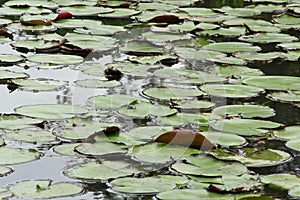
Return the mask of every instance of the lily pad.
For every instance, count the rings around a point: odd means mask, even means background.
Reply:
[[[249,85],[267,89],[270,90],[300,90],[300,79],[299,77],[285,76],[259,76],[257,77],[250,77],[243,80],[243,83]]]
[[[0,146],[2,146],[6,143],[5,142],[3,138],[0,138]]]
[[[121,85],[121,83],[117,81],[113,80],[114,81],[107,81],[95,79],[87,79],[83,80],[79,80],[74,82],[77,86],[91,88],[108,88],[115,87]]]
[[[14,64],[23,60],[24,60],[24,58],[20,56],[14,55],[7,55],[1,54],[0,57],[0,63],[3,64]]]
[[[231,146],[238,146],[246,144],[246,139],[243,138],[243,137],[233,134],[226,133],[220,132],[201,132],[201,134],[211,142],[218,145],[230,147]]]
[[[209,59],[216,58],[226,57],[226,54],[220,52],[205,50],[204,49],[196,50],[191,48],[183,47],[178,47],[174,48],[175,53],[180,57],[181,57],[189,61],[202,60],[204,61],[205,60],[209,58]]]
[[[261,182],[271,187],[275,187],[278,189],[289,190],[295,187],[300,185],[299,183],[300,177],[296,175],[284,173],[281,173],[277,174],[273,174],[261,177]]]
[[[118,111],[121,114],[133,117],[142,118],[143,118],[150,115],[157,116],[167,116],[175,114],[178,111],[175,109],[173,109],[168,106],[160,104],[154,104],[146,102],[141,102],[131,105],[125,105],[121,107]]]
[[[16,184],[9,187],[9,190],[16,196],[20,198],[39,199],[46,199],[51,198],[66,197],[70,196],[79,195],[83,193],[85,189],[83,185],[78,183],[73,183],[61,182],[52,184],[50,180],[37,180],[33,181],[27,181],[16,183]]]
[[[191,38],[191,37],[185,34],[178,33],[160,32],[147,32],[142,34],[142,36],[148,41],[156,43],[160,43],[167,42],[183,40],[190,40]]]
[[[27,142],[32,143],[39,143],[52,142],[56,141],[56,137],[49,131],[39,130],[20,130],[18,131],[14,131],[5,133],[4,136],[12,140]]]
[[[35,55],[27,57],[27,60],[34,62],[40,63],[43,64],[49,64],[64,65],[77,64],[82,62],[83,60],[83,58],[79,56],[71,55],[56,55],[51,54],[47,55]]]
[[[300,126],[298,125],[293,125],[295,126],[290,126],[283,128],[285,129],[275,130],[273,133],[276,138],[278,138],[288,140],[297,140],[299,137]],[[293,144],[293,142],[290,143]]]
[[[126,146],[109,142],[98,142],[94,143],[83,143],[75,147],[75,151],[80,153],[81,154],[95,156],[101,156],[109,154],[120,153],[126,153],[127,151]]]
[[[202,48],[210,50],[218,51],[226,53],[247,52],[253,52],[260,51],[261,49],[261,48],[257,46],[253,46],[253,45],[249,43],[237,42],[220,42],[216,43],[212,43],[207,45]]]
[[[189,156],[185,158],[187,162],[186,164],[178,162],[172,165],[172,168],[177,171],[181,173],[192,175],[195,175],[213,177],[225,175],[239,175],[243,174],[247,172],[247,167],[245,166],[241,163],[236,161],[232,161],[230,162],[218,160],[209,155],[205,154],[201,154],[198,156]]]
[[[84,114],[88,112],[87,110],[81,107],[70,105],[50,104],[40,104],[36,105],[27,105],[16,108],[15,109],[15,113],[35,118],[38,118],[52,120],[58,120],[62,119],[71,118],[77,115],[79,115]]]
[[[52,23],[54,26],[60,29],[66,29],[83,28],[87,29],[94,28],[95,28],[99,26],[102,26],[102,22],[98,20],[84,19],[62,19],[57,21],[56,21]],[[42,35],[37,38],[42,37],[49,36],[47,35]],[[52,33],[52,38],[54,38],[53,35]]]
[[[28,77],[28,74],[20,72],[16,72],[8,70],[0,70],[0,80],[16,79],[23,79]]]
[[[195,190],[187,189],[180,189],[178,190],[174,190],[162,192],[156,195],[156,196],[158,199],[167,200],[174,200],[193,199],[198,199],[200,196],[202,199],[209,200],[215,200],[213,199],[220,200],[231,200],[235,199],[231,196],[229,195],[223,195],[210,192],[209,192],[205,189],[199,189]]]
[[[289,102],[300,102],[300,93],[296,91],[289,91],[285,92],[274,92],[267,96],[273,99],[278,101]]]
[[[108,12],[100,14],[97,15],[102,18],[118,19],[122,19],[129,18],[135,15],[137,15],[141,13],[141,11],[136,10],[132,9],[120,8],[117,8],[113,9],[113,12]]]
[[[183,110],[194,110],[207,109],[211,108],[216,104],[214,103],[209,101],[189,100],[183,100],[179,101],[175,101],[173,106],[178,109]]]
[[[208,8],[197,8],[189,7],[187,8],[181,8],[178,10],[188,13],[189,16],[208,17],[209,17],[217,15],[217,13],[212,10]]]
[[[236,153],[230,152],[222,149],[214,150],[210,150],[212,151],[208,152],[217,158],[223,160],[235,160],[241,162],[247,166],[248,167],[266,167],[278,165],[284,163],[288,161],[292,158],[290,154],[286,152],[280,150],[268,149],[262,150],[254,148],[249,148],[247,147],[239,150],[243,152]]]
[[[239,53],[235,54],[236,57],[251,62],[259,61],[263,63],[269,63],[276,59],[286,59],[286,55],[281,52],[270,52],[266,53]]]
[[[4,166],[0,166],[0,177],[6,176],[7,175],[13,172],[14,170],[8,167]],[[0,188],[0,198],[1,196],[1,192],[2,192]]]
[[[144,56],[159,55],[163,54],[164,50],[162,46],[159,46],[154,44],[147,41],[132,40],[127,43],[126,46],[120,48],[121,51],[127,54],[131,55]]]
[[[200,125],[206,126],[209,125],[209,117],[206,116],[201,114],[180,113],[179,113],[176,113],[176,115],[172,115],[167,117],[160,117],[156,120],[160,123],[166,125],[175,126],[179,126],[187,123],[191,124]]]
[[[59,12],[63,11],[67,11],[71,13],[74,16],[82,17],[87,16],[97,16],[98,14],[105,13],[109,13],[114,11],[113,9],[109,8],[102,7],[84,6],[68,6],[58,9]]]
[[[223,57],[221,58],[206,59],[209,61],[220,64],[236,65],[242,65],[246,64],[246,61],[242,59],[233,57]]]
[[[295,37],[287,34],[277,33],[259,33],[261,34],[249,35],[240,37],[239,40],[254,43],[260,43],[264,44],[271,43],[275,43],[290,42],[299,40]]]
[[[122,177],[127,176],[134,174],[140,173],[140,171],[128,163],[121,161],[103,161],[99,162],[89,162],[78,165],[76,165],[70,168],[65,169],[63,173],[64,173],[65,176],[76,179],[87,180],[105,180],[109,179]]]
[[[283,124],[281,124],[274,122],[261,120],[245,119],[234,118],[229,120],[227,119],[218,121],[212,125],[213,128],[224,132],[234,133],[240,135],[246,136],[257,135],[257,136],[267,134],[270,129],[274,129],[279,127]]]
[[[16,148],[10,147],[0,147],[0,165],[9,165],[23,163],[31,161],[38,159],[41,155],[40,153],[33,149]]]
[[[115,34],[116,33],[123,32],[127,30],[124,27],[108,25],[97,25],[97,27],[89,27],[88,29],[84,27],[76,28],[74,31],[74,32],[84,34],[99,35],[106,36],[110,36]]]
[[[75,147],[81,144],[82,143],[66,143],[64,144],[56,145],[53,149],[54,152],[62,155],[69,156],[82,156],[82,155],[74,151]]]
[[[288,194],[290,195],[288,196],[297,197],[299,198],[300,196],[300,186],[297,186],[293,187],[293,188],[289,190]]]
[[[300,48],[300,42],[294,42],[290,43],[281,43],[276,46],[279,47],[287,51],[288,50],[299,50]]]
[[[262,13],[261,12],[261,11],[256,9],[246,8],[234,8],[227,6],[225,6],[219,9],[214,9],[220,12],[222,12],[226,14],[240,17],[247,17],[256,16]]]
[[[207,36],[224,37],[234,38],[237,37],[244,35],[246,33],[246,29],[243,27],[231,27],[227,28],[222,28],[210,30],[206,30],[197,32],[198,34]]]
[[[143,91],[143,94],[151,98],[162,100],[179,99],[184,99],[190,97],[195,97],[203,95],[204,93],[199,90],[190,88],[148,88]]]
[[[286,15],[281,15],[277,17],[274,17],[273,19],[276,23],[280,24],[289,25],[299,24],[300,21],[299,17],[297,17],[290,15],[284,14]]]
[[[52,9],[56,9],[58,6],[55,2],[44,0],[34,0],[30,1],[20,0],[12,0],[4,3],[5,6],[12,7],[39,7]]]
[[[300,141],[297,137],[296,139],[292,139],[290,140],[285,144],[287,147],[296,151],[300,151],[300,147],[299,143],[300,145]]]
[[[169,162],[173,160],[179,160],[184,158],[189,155],[194,154],[198,154],[200,151],[196,149],[189,148],[181,146],[164,144],[162,143],[151,143],[153,144],[148,144],[139,146],[135,146],[133,149],[132,154],[136,159],[143,162],[156,163],[165,163]]]
[[[31,14],[43,14],[41,13],[48,14],[53,12],[49,9],[33,7],[20,8],[8,7],[5,6],[0,8],[0,14],[4,16],[20,16],[26,13]]]
[[[58,81],[50,79],[16,79],[11,81],[15,84],[22,90],[29,91],[49,91],[58,90],[62,89],[64,84]]]
[[[221,65],[222,66],[209,66],[207,69],[207,71],[213,74],[221,75],[223,77],[229,77],[236,76],[234,77],[249,76],[256,76],[263,75],[263,72],[259,69],[255,69],[244,66],[226,65],[225,66]]]
[[[260,95],[258,94],[264,91],[264,90],[260,88],[256,87],[249,86],[243,85],[229,85],[223,84],[225,85],[217,84],[211,84],[209,85],[208,84],[200,86],[200,90],[201,90],[213,96],[217,96],[229,98],[241,98],[254,97]]]
[[[111,182],[113,190],[118,192],[136,194],[154,194],[156,193],[170,190],[175,189],[177,185],[182,185],[188,182],[188,179],[179,176],[175,176],[163,175],[162,176],[158,176],[141,178],[120,178],[115,180]]]
[[[35,127],[35,125],[39,124],[43,122],[43,120],[30,118],[26,117],[19,116],[13,115],[2,115],[0,119],[0,128],[5,129],[11,130],[15,130],[19,129]]]
[[[88,100],[88,102],[98,107],[105,108],[119,108],[125,105],[129,105],[135,102],[142,101],[143,99],[139,97],[130,96],[124,95],[100,95],[98,96],[90,97]]]
[[[252,118],[257,117],[266,118],[275,115],[275,111],[273,109],[266,106],[252,105],[229,105],[225,106],[222,106],[217,108],[213,110],[213,113],[223,116],[240,116],[244,118]]]

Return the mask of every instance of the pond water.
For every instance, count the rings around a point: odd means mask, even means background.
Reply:
[[[300,17],[300,1],[275,0],[181,1],[170,0],[132,1],[72,0],[68,1],[36,0],[27,1],[9,0],[1,1],[0,14],[0,114],[0,198],[15,199],[33,198],[80,199],[189,199],[197,198],[218,199],[295,199],[300,198],[300,166],[299,162],[300,140],[299,136],[300,126],[300,35],[299,31]],[[60,190],[54,188],[56,184],[67,185]]]

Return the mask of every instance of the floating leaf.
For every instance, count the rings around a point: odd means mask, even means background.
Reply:
[[[106,36],[110,36],[116,33],[123,32],[127,30],[124,27],[108,25],[98,25],[95,27],[89,27],[88,29],[84,27],[76,28],[74,31],[74,32],[84,34],[99,35]]]
[[[62,19],[57,21],[56,21],[52,23],[54,26],[60,29],[64,29],[71,28],[69,29],[80,28],[95,28],[102,25],[101,21],[88,19]],[[47,37],[50,35],[42,35],[38,37],[40,37],[45,38],[43,37]],[[54,35],[52,34],[52,38],[55,38]]]
[[[288,196],[297,197],[299,198],[300,196],[300,186],[298,185],[290,189],[288,193],[290,195]]]
[[[161,175],[161,176],[148,177],[142,178],[120,178],[115,180],[111,182],[113,190],[118,192],[136,194],[151,194],[170,190],[174,189],[178,185],[182,185],[188,182],[188,179],[178,176]]]
[[[78,165],[76,165],[70,168],[65,169],[63,173],[64,173],[65,176],[72,178],[84,180],[104,180],[121,177],[128,176],[130,175],[139,173],[140,171],[132,166],[128,163],[121,161],[103,161],[99,162],[89,162]]]
[[[202,48],[210,50],[218,51],[226,53],[247,52],[253,52],[260,51],[261,49],[261,48],[257,46],[253,46],[252,44],[240,42],[219,42],[217,43],[212,43],[207,45]]]
[[[0,14],[4,16],[20,16],[26,13],[31,14],[47,14],[52,13],[52,11],[48,9],[43,8],[31,7],[21,8],[7,7],[5,6],[0,8]]]
[[[85,16],[97,16],[98,14],[105,13],[109,13],[114,11],[113,9],[109,8],[100,7],[84,6],[68,6],[70,7],[65,7],[58,9],[59,12],[63,11],[67,11],[71,13],[74,16],[84,17]]]
[[[226,133],[220,132],[201,132],[201,133],[205,138],[211,142],[211,143],[216,144],[223,146],[238,146],[243,145],[246,143],[246,139],[243,138],[243,137],[233,134]]]
[[[234,77],[249,76],[254,76],[263,75],[263,73],[261,70],[257,69],[249,68],[245,66],[237,66],[229,65],[223,66],[223,65],[221,66],[209,66],[207,69],[208,72],[215,74],[220,75],[223,77],[229,77],[236,76]]]
[[[275,100],[287,102],[300,102],[300,93],[296,91],[289,91],[285,92],[274,92],[268,95],[268,97],[269,97]]]
[[[275,113],[275,111],[273,109],[266,106],[254,105],[228,105],[226,106],[222,106],[214,109],[213,112],[214,113],[223,116],[240,116],[244,118],[249,118],[258,117],[265,118],[273,116]]]
[[[28,77],[29,76],[25,73],[19,72],[17,72],[6,70],[0,70],[0,80],[15,79],[23,79]]]
[[[287,147],[296,151],[300,151],[300,141],[297,137],[296,139],[292,139],[290,140],[285,144]]]
[[[14,55],[7,55],[1,54],[0,57],[0,63],[3,64],[14,64],[18,62],[23,61],[24,58],[20,56]]]
[[[179,130],[174,130],[166,132],[158,136],[155,140],[155,142],[165,143],[173,145],[178,145],[195,148],[198,149],[205,150],[214,148],[214,145],[204,136],[201,133],[192,131],[193,130],[183,130],[177,129]]]
[[[118,19],[122,19],[124,20],[125,18],[129,18],[142,12],[137,10],[132,9],[120,8],[115,8],[114,10],[113,8],[113,12],[108,12],[100,14],[97,15],[102,18]]]
[[[229,98],[243,98],[259,96],[257,95],[265,90],[262,89],[257,87],[248,86],[244,85],[229,85],[213,84],[209,85],[208,84],[200,86],[200,90],[201,90],[213,96],[217,96]]]
[[[180,101],[175,101],[174,107],[181,110],[191,110],[208,109],[214,106],[215,104],[212,102],[207,101],[191,100],[182,100]]]
[[[280,173],[278,174],[273,174],[261,177],[261,182],[271,187],[275,187],[278,189],[289,190],[295,187],[300,185],[299,182],[300,179],[299,176],[291,174],[285,173]]]
[[[253,43],[276,43],[289,42],[296,41],[298,40],[296,37],[288,35],[289,34],[275,33],[259,33],[261,34],[249,35],[240,37],[239,40],[240,40]]]
[[[225,37],[237,37],[245,34],[246,33],[246,29],[243,27],[231,27],[227,28],[222,28],[211,30],[206,30],[198,32],[197,33],[201,35],[215,36],[220,37],[220,36]]]
[[[120,113],[124,115],[130,116],[132,117],[143,118],[150,115],[157,116],[167,116],[175,114],[178,111],[175,109],[173,109],[168,106],[160,104],[154,104],[146,102],[142,102],[131,105],[125,105],[121,107],[118,111]]]
[[[13,115],[2,115],[0,119],[0,128],[5,129],[11,130],[15,130],[20,129],[33,127],[37,124],[39,124],[43,122],[43,120],[30,118],[26,117],[19,116]]]
[[[20,8],[29,7],[39,7],[52,9],[56,9],[58,6],[55,2],[51,1],[43,0],[33,0],[29,1],[21,0],[11,0],[6,2],[5,1],[4,5],[10,7],[22,7]]]
[[[98,96],[90,97],[88,100],[88,102],[98,107],[107,108],[119,108],[125,105],[129,105],[134,102],[137,102],[142,100],[142,98],[138,97],[123,95],[100,95]]]
[[[142,36],[148,41],[156,43],[168,42],[175,41],[183,40],[187,40],[191,39],[191,37],[185,34],[178,33],[160,32],[147,32],[142,34]]]
[[[27,60],[34,62],[35,62],[43,64],[49,64],[64,65],[77,64],[82,62],[83,60],[83,58],[79,56],[71,55],[54,55],[50,54],[48,55],[35,55],[28,57],[27,56]]]
[[[267,133],[268,129],[272,129],[280,127],[283,124],[276,123],[274,122],[261,120],[245,119],[234,118],[229,120],[227,119],[218,121],[212,125],[213,127],[214,128],[220,131],[232,133],[235,133],[239,135],[249,136],[254,135],[262,135]]]
[[[82,155],[74,151],[74,148],[82,143],[64,143],[66,144],[61,144],[54,147],[53,150],[55,152],[62,155],[69,156],[80,156]]]
[[[39,143],[44,142],[42,143],[48,142],[52,142],[56,141],[56,137],[49,131],[39,130],[20,130],[18,131],[8,132],[4,134],[5,137],[10,139],[13,140],[26,142],[35,143]]]
[[[94,143],[83,143],[75,147],[76,152],[79,152],[80,154],[96,156],[102,156],[107,154],[122,153],[126,153],[127,151],[126,146],[109,142],[98,142]]]
[[[150,144],[147,144],[139,146],[136,146],[133,148],[132,155],[137,159],[144,162],[155,163],[165,163],[169,162],[173,160],[179,160],[184,158],[188,155],[194,154],[198,154],[200,150],[185,147],[181,146],[162,144],[164,143],[154,143]]]
[[[17,80],[12,80],[12,83],[16,84],[21,90],[30,91],[47,91],[58,90],[62,89],[64,84],[58,81],[50,79],[15,79]]]
[[[106,88],[115,87],[120,85],[120,82],[113,80],[115,81],[107,81],[95,79],[86,79],[84,80],[79,80],[74,82],[77,86],[91,88]]]
[[[271,90],[299,90],[300,88],[300,79],[299,77],[287,76],[256,76],[258,77],[253,77],[245,78],[243,81],[243,83],[249,85],[263,88]]]
[[[178,99],[182,99],[190,97],[200,96],[204,94],[204,93],[199,90],[195,89],[187,88],[148,88],[143,91],[143,94],[151,98],[162,100]]]
[[[196,50],[191,48],[183,47],[177,47],[175,48],[174,49],[175,53],[180,57],[181,57],[189,61],[202,60],[206,60],[206,59],[226,57],[226,54],[214,51],[204,50],[205,49]]]
[[[200,196],[202,199],[209,200],[231,200],[235,199],[231,196],[229,195],[222,195],[210,192],[209,192],[205,189],[199,189],[195,190],[187,189],[181,189],[177,190],[174,190],[162,192],[156,195],[156,197],[159,199],[166,200],[170,200],[189,199],[198,199]]]
[[[16,108],[15,109],[15,113],[35,118],[38,118],[52,120],[58,120],[62,119],[71,118],[77,115],[83,114],[87,113],[87,110],[81,107],[70,105],[50,104],[40,104],[36,105],[27,105]]]
[[[294,141],[292,140],[297,140],[299,137],[300,126],[298,125],[293,125],[295,126],[290,126],[283,128],[285,129],[275,130],[273,133],[276,138],[284,139]],[[291,144],[293,144],[293,142],[289,143]],[[294,145],[290,146],[292,147]]]
[[[0,147],[0,165],[9,165],[23,163],[31,161],[38,159],[41,155],[40,153],[35,150],[31,149],[18,148],[8,147]]]
[[[184,159],[188,162],[186,163],[187,164],[178,162],[172,165],[172,168],[177,171],[181,173],[192,175],[206,176],[217,177],[215,176],[230,175],[239,175],[243,174],[247,172],[247,167],[245,166],[241,163],[236,161],[232,161],[230,162],[218,160],[209,155],[203,154],[201,154],[197,156],[188,156]]]
[[[219,9],[214,9],[221,12],[224,12],[226,14],[235,16],[244,17],[256,16],[262,13],[261,12],[261,11],[256,9],[244,8],[232,8],[228,6],[225,6]]]
[[[263,63],[269,63],[276,59],[286,59],[286,55],[281,52],[270,52],[266,53],[239,53],[235,54],[235,56],[241,59],[252,62],[257,61],[261,61]]]
[[[286,152],[280,150],[268,149],[263,150],[255,148],[251,148],[245,147],[247,148],[240,149],[241,152],[236,153],[228,151],[222,149],[212,150],[208,152],[217,158],[223,160],[235,160],[241,162],[247,166],[248,167],[266,167],[278,165],[284,163],[288,161],[292,158],[290,154]]]
[[[59,182],[59,183],[52,184],[50,180],[37,180],[33,181],[27,181],[19,182],[9,187],[9,190],[16,196],[20,198],[39,199],[43,199],[54,198],[72,196],[81,194],[84,192],[84,188],[82,184],[76,183]]]
[[[154,44],[147,41],[132,40],[127,43],[126,46],[120,48],[121,51],[127,54],[140,56],[144,56],[159,55],[163,54],[164,50],[162,47],[163,46],[154,45]]]

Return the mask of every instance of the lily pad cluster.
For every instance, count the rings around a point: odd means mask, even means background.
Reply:
[[[300,151],[299,126],[300,89],[299,66],[300,51],[299,38],[299,1],[273,0],[262,0],[223,2],[190,0],[186,1],[168,0],[139,1],[73,0],[7,0],[0,5],[0,42],[9,51],[0,54],[0,92],[6,100],[13,96],[18,103],[11,112],[1,112],[0,121],[0,178],[14,173],[14,166],[33,161],[40,162],[51,158],[63,163],[63,168],[58,173],[73,180],[69,182],[62,182],[49,174],[48,179],[30,178],[0,186],[0,197],[36,199],[67,198],[77,195],[87,199],[93,190],[90,184],[94,182],[101,183],[104,198],[128,198],[185,199],[268,199],[283,198],[279,194],[266,191],[279,188],[294,198],[300,197],[299,177],[292,174],[260,174],[260,168],[285,167],[284,163],[292,163],[295,155]],[[23,95],[33,96],[30,100],[22,99]],[[45,101],[36,104],[37,96]],[[282,142],[281,146],[274,145],[273,142]]]

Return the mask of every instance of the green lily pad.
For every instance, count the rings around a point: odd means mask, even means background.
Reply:
[[[243,27],[231,27],[227,28],[222,28],[211,30],[206,30],[197,32],[198,34],[208,36],[225,37],[229,37],[229,38],[233,37],[238,37],[244,35],[246,33],[246,29]]]
[[[7,175],[13,172],[13,169],[9,168],[10,167],[0,166],[0,177],[6,176]],[[0,188],[0,190],[0,197],[2,192]]]
[[[299,50],[300,48],[300,42],[294,42],[290,43],[283,43],[277,44],[277,47],[279,47],[287,51],[288,50]]]
[[[191,37],[185,34],[177,33],[159,32],[147,32],[142,34],[142,36],[148,41],[156,43],[168,42],[182,40],[190,40],[191,38]]]
[[[168,106],[160,104],[154,104],[146,102],[141,102],[136,104],[130,105],[125,105],[120,108],[119,108],[118,112],[121,114],[133,117],[142,118],[143,118],[150,115],[157,116],[167,116],[175,114],[178,111],[175,109],[173,109]]]
[[[285,173],[281,173],[277,174],[273,174],[261,177],[261,182],[271,187],[274,187],[278,189],[289,190],[295,187],[300,185],[299,183],[300,177],[296,175]]]
[[[87,110],[81,107],[70,105],[50,104],[39,104],[35,105],[27,105],[16,108],[15,109],[15,113],[35,118],[38,118],[52,120],[58,120],[62,119],[71,118],[77,115],[79,115],[84,114],[88,112]]]
[[[170,55],[161,55],[157,56],[147,56],[137,57],[129,58],[130,61],[137,62],[143,64],[148,64],[153,65],[160,62],[168,60],[177,60],[177,57]]]
[[[12,0],[4,3],[5,6],[12,7],[39,7],[52,9],[56,9],[58,6],[55,2],[44,0],[33,0],[29,1],[21,0]]]
[[[129,18],[135,15],[137,15],[141,13],[141,11],[136,10],[132,9],[120,8],[115,8],[114,7],[113,12],[108,12],[100,14],[97,15],[102,18],[118,19],[122,19]]]
[[[66,197],[70,196],[79,195],[83,193],[85,189],[83,185],[78,183],[73,183],[61,182],[52,184],[50,180],[36,180],[34,181],[27,181],[19,182],[9,187],[9,190],[16,196],[20,198],[37,199],[46,199],[51,198]]]
[[[65,176],[76,179],[87,180],[105,180],[109,179],[122,177],[127,176],[134,174],[140,173],[140,171],[132,166],[128,163],[121,161],[102,161],[100,162],[89,162],[78,165],[76,165],[70,168],[65,169],[63,173],[64,173]]]
[[[245,78],[243,81],[243,83],[249,85],[267,89],[270,90],[300,90],[300,79],[299,77],[285,76],[256,76],[258,77],[253,77]]]
[[[71,6],[83,5],[88,6],[94,6],[98,3],[94,1],[90,1],[74,0],[71,1],[67,0],[54,0],[54,3],[55,1],[58,5],[62,7]]]
[[[296,186],[289,190],[288,194],[290,195],[288,196],[297,197],[299,198],[300,196],[300,186],[298,186],[300,185]]]
[[[153,194],[157,193],[174,189],[178,185],[182,185],[188,182],[188,179],[178,176],[161,175],[161,176],[148,177],[142,178],[120,178],[115,180],[111,182],[113,190],[118,192],[134,194]]]
[[[0,187],[0,198],[3,199],[8,198],[12,196],[13,196],[12,192],[11,192],[6,188],[2,187],[1,189]]]
[[[226,80],[224,78],[214,75],[199,71],[187,69],[179,68],[180,69],[164,68],[162,69],[156,70],[154,73],[154,75],[160,77],[160,78],[171,79],[173,80],[174,78],[174,82],[179,83],[177,82],[184,83],[199,84],[213,82],[222,82]]]
[[[138,4],[137,9],[140,10],[157,10],[168,11],[173,10],[177,8],[177,6],[163,3],[164,2],[158,2],[146,3],[142,3],[142,2]]]
[[[242,65],[246,64],[246,61],[242,59],[233,57],[221,57],[223,58],[218,58],[206,59],[209,61],[220,64],[236,65]]]
[[[296,139],[289,140],[285,145],[289,148],[295,150],[296,151],[300,151],[300,147],[299,143],[300,145],[300,141],[297,137]]]
[[[226,65],[225,66],[221,65],[222,66],[209,66],[206,70],[210,73],[220,75],[223,77],[229,77],[234,76],[238,77],[245,76],[254,76],[263,75],[263,72],[259,69],[255,69],[244,66],[240,66]]]
[[[5,142],[3,138],[0,138],[0,146],[2,146],[6,143]]]
[[[207,84],[200,86],[200,90],[201,90],[213,96],[217,96],[229,98],[241,98],[254,97],[260,95],[258,94],[264,91],[264,90],[260,88],[256,87],[249,86],[243,85],[231,85],[211,84],[209,85]]]
[[[141,101],[144,100],[140,97],[138,97],[123,95],[100,95],[98,96],[90,97],[88,100],[88,102],[98,107],[105,108],[119,108],[125,105],[129,105],[135,102]]]
[[[10,165],[28,162],[31,161],[38,159],[41,155],[40,153],[33,149],[16,148],[10,147],[0,147],[0,165]]]
[[[67,156],[80,156],[82,155],[74,151],[75,147],[81,144],[82,143],[64,143],[66,144],[61,144],[54,147],[53,150],[56,153]]]
[[[47,41],[39,39],[38,40],[34,39],[36,40],[20,40],[12,42],[11,45],[16,48],[21,50],[25,49],[29,51],[36,51],[34,50],[50,47],[58,44],[58,41]]]
[[[225,106],[222,106],[214,109],[213,112],[214,113],[223,116],[240,116],[244,118],[250,118],[257,117],[266,118],[275,115],[275,111],[273,109],[266,106],[254,105],[229,105]]]
[[[273,133],[276,138],[278,138],[288,140],[297,140],[299,137],[300,125],[293,125],[295,126],[290,126],[283,128],[285,129],[275,130]]]
[[[178,10],[188,13],[189,16],[193,16],[204,17],[214,16],[218,14],[217,13],[210,9],[206,8],[197,8],[190,7],[186,8],[181,8]]]
[[[205,50],[204,49],[196,50],[191,48],[183,47],[175,47],[174,50],[175,52],[178,56],[183,58],[189,61],[201,60],[205,60],[209,58],[209,59],[216,58],[226,57],[226,54],[220,52]]]
[[[231,15],[241,17],[245,17],[256,16],[261,14],[261,11],[256,9],[244,8],[232,8],[228,6],[225,6],[219,9],[214,9],[220,12],[224,13],[228,15]]]
[[[105,36],[110,36],[115,34],[116,33],[123,32],[127,30],[124,27],[108,25],[97,25],[97,27],[89,27],[88,29],[84,27],[76,28],[74,31],[74,32],[82,34],[100,35]]]
[[[148,97],[161,100],[179,99],[183,99],[191,97],[195,97],[203,95],[204,93],[199,90],[190,88],[148,88],[143,91],[143,94],[147,96]]]
[[[286,55],[281,52],[269,52],[267,53],[239,53],[235,54],[236,57],[248,61],[252,62],[257,61],[263,61],[265,63],[269,63],[273,61],[275,59],[286,59]]]
[[[227,26],[243,26],[245,24],[249,26],[253,25],[258,26],[272,26],[272,23],[264,20],[253,19],[247,18],[239,18],[241,17],[237,18],[236,17],[234,18],[228,19],[222,22],[222,24],[223,24]]]
[[[182,125],[186,123],[198,125],[203,125],[205,126],[209,124],[209,117],[199,114],[181,113],[176,113],[176,115],[172,115],[167,117],[160,117],[157,119],[159,123],[166,125],[175,126],[177,126]]]
[[[28,77],[28,74],[20,72],[16,72],[8,70],[0,70],[0,80],[16,79],[23,79]]]
[[[13,115],[2,115],[0,118],[0,128],[5,129],[11,130],[15,130],[19,129],[35,127],[36,124],[39,124],[43,122],[43,120],[30,118],[26,117],[19,116]]]
[[[0,14],[3,16],[20,16],[26,13],[31,14],[43,14],[41,13],[47,14],[52,13],[52,11],[48,9],[43,8],[31,7],[22,8],[6,7],[5,6],[0,8]]]
[[[283,15],[276,17],[273,18],[274,21],[279,24],[290,25],[298,25],[300,21],[299,17],[297,17],[290,15],[284,14],[286,15]]]
[[[109,142],[98,142],[94,143],[83,143],[75,147],[75,151],[80,153],[80,154],[96,156],[102,156],[107,154],[122,153],[126,153],[127,151],[126,146]]]
[[[107,81],[95,79],[87,79],[83,80],[79,80],[74,82],[75,84],[76,85],[81,87],[94,88],[108,88],[115,87],[121,85],[121,83],[117,81],[113,80],[115,81]]]
[[[207,101],[191,100],[182,100],[180,101],[175,101],[174,107],[181,110],[192,110],[207,109],[212,108],[215,104],[215,103]]]
[[[243,145],[246,143],[246,139],[243,138],[243,137],[233,134],[226,133],[220,132],[201,132],[202,135],[211,142],[215,144],[217,144],[223,146],[238,146]]]
[[[243,174],[247,172],[247,167],[245,166],[241,163],[236,161],[232,161],[230,162],[218,160],[209,155],[205,154],[201,154],[198,156],[189,156],[185,158],[187,162],[188,163],[182,163],[178,162],[172,165],[172,169],[173,169],[181,173],[192,175],[206,176],[210,177],[211,175],[212,177],[226,175],[239,175]]]
[[[274,92],[267,96],[273,99],[278,101],[289,102],[300,102],[300,93],[296,91],[289,91],[285,92]]]
[[[127,43],[126,46],[120,48],[121,51],[127,54],[141,56],[159,55],[163,54],[164,50],[162,46],[159,46],[154,44],[147,41],[132,40]]]
[[[212,125],[213,128],[220,131],[238,134],[239,135],[249,136],[254,135],[261,135],[265,134],[271,129],[277,128],[281,126],[283,124],[276,123],[274,122],[261,120],[245,119],[234,118],[229,120],[227,119],[218,121]]]
[[[28,57],[27,56],[27,60],[34,62],[40,63],[43,64],[49,64],[64,65],[77,64],[82,62],[83,60],[83,58],[79,56],[71,55],[56,55],[50,54],[48,55],[35,55]]]
[[[52,23],[54,26],[60,29],[67,29],[84,28],[88,29],[92,28],[95,28],[99,26],[102,26],[102,22],[98,20],[84,19],[62,19],[57,21],[56,21]],[[37,38],[41,37],[43,38],[49,35],[42,35]],[[53,37],[54,39],[53,35],[52,33],[52,39]]]
[[[150,143],[152,144],[148,144],[134,147],[132,153],[133,156],[140,161],[144,162],[155,163],[164,163],[169,162],[175,159],[176,160],[182,159],[189,155],[194,154],[198,154],[200,150],[174,145],[169,145],[162,143]]]
[[[247,147],[239,150],[243,152],[238,153],[228,152],[225,150],[221,149],[215,150],[211,150],[209,153],[219,159],[224,160],[235,160],[241,162],[248,167],[266,167],[278,165],[284,163],[288,161],[292,158],[290,154],[286,152],[280,150],[268,149],[262,150],[254,148],[249,148]]]
[[[14,55],[7,55],[1,54],[0,57],[0,63],[3,64],[14,64],[18,62],[23,61],[24,58],[20,56]]]
[[[9,30],[17,31],[32,32],[40,33],[51,32],[56,30],[56,27],[52,25],[30,25],[23,25],[20,23],[12,23],[7,26]]]
[[[277,33],[259,33],[261,34],[249,35],[240,37],[239,40],[254,43],[260,43],[264,44],[271,43],[275,43],[290,42],[299,40],[295,37],[287,34]]]
[[[105,73],[104,72],[106,68],[105,66],[97,64],[83,63],[85,64],[77,65],[72,69],[79,70],[85,74],[98,77],[105,77]]]
[[[193,199],[197,199],[200,197],[202,198],[200,199],[211,200],[231,200],[235,199],[231,196],[229,195],[223,195],[210,192],[205,189],[199,189],[195,190],[187,189],[181,189],[177,190],[174,190],[162,192],[156,195],[156,196],[158,199],[167,200],[176,200]]]
[[[29,91],[48,91],[59,90],[63,88],[64,84],[58,81],[50,79],[16,79],[11,81],[15,84],[22,90]]]
[[[109,8],[102,7],[84,6],[68,6],[58,9],[58,12],[64,11],[68,11],[69,12],[74,16],[82,17],[87,16],[97,16],[98,14],[105,13],[109,13],[114,11],[113,9]]]
[[[253,52],[260,51],[261,49],[261,48],[257,46],[253,46],[253,45],[249,43],[237,42],[220,42],[216,43],[212,43],[207,45],[202,48],[210,50],[218,51],[226,53],[247,52]]]
[[[4,136],[12,140],[27,142],[32,143],[39,143],[52,142],[56,141],[56,137],[49,131],[39,130],[20,130],[18,131],[14,131],[5,133]]]

